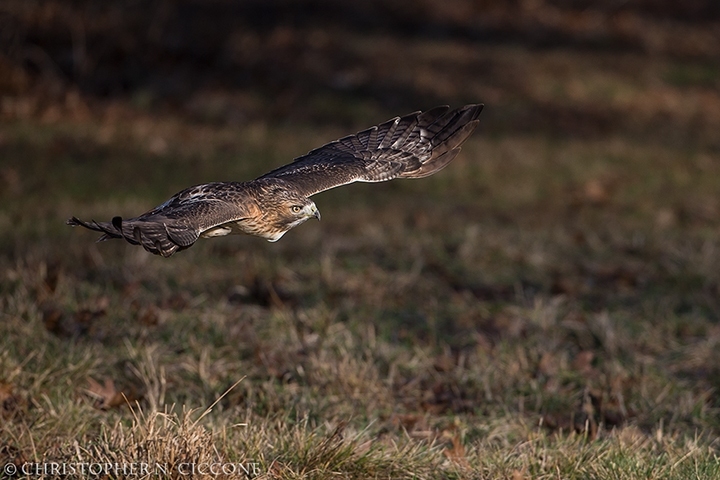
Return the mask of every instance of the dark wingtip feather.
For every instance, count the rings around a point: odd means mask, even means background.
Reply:
[[[425,125],[434,121],[439,118],[443,115],[450,109],[449,105],[442,105],[435,107],[418,114],[417,114],[417,120],[420,125]]]
[[[123,238],[130,244],[143,246],[146,250],[154,254],[168,257],[179,251],[189,247],[197,240],[198,235],[194,230],[186,231],[187,227],[168,226],[161,221],[151,222],[134,219],[124,220],[119,216],[114,216],[110,222],[83,221],[73,216],[65,222],[70,226],[80,226],[104,233],[96,240],[100,242],[115,238]]]
[[[484,106],[483,104],[470,104],[448,112],[444,106],[429,110],[423,114],[427,130],[427,140],[432,146],[432,153],[419,168],[409,169],[401,174],[401,178],[421,178],[434,174],[449,164],[458,154],[462,145],[474,131],[479,123],[478,118]]]
[[[72,226],[81,226],[92,230],[104,232],[105,231],[99,223],[93,220],[89,222],[84,221],[74,216],[66,221],[66,224]]]

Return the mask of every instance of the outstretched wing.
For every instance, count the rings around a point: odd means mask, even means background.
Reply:
[[[291,184],[298,192],[307,196],[332,188],[357,181],[370,182],[380,182],[398,178],[421,178],[432,174],[443,168],[459,153],[461,146],[477,126],[483,104],[469,105],[449,112],[449,106],[442,106],[423,112],[415,112],[332,142],[314,150],[290,163],[258,178],[280,178]]]
[[[67,225],[81,226],[104,233],[97,241],[102,241],[114,238],[123,238],[132,244],[142,246],[149,252],[167,257],[178,251],[188,248],[194,244],[201,235],[208,236],[222,235],[230,233],[231,227],[227,225],[244,219],[252,214],[253,202],[247,202],[247,189],[243,183],[227,182],[200,185],[183,190],[161,205],[140,216],[125,220],[118,216],[114,217],[110,222],[83,221],[75,217],[68,220]]]
[[[205,184],[183,190],[161,205],[140,216],[125,220],[115,216],[110,222],[82,221],[74,216],[66,222],[70,225],[86,227],[103,233],[99,241],[115,238],[123,238],[131,244],[140,245],[150,252],[167,257],[194,244],[200,236],[225,235],[236,229],[276,241],[286,231],[307,218],[296,219],[292,222],[274,222],[269,220],[279,216],[278,204],[289,198],[305,199],[318,192],[355,181],[374,182],[386,181],[395,178],[419,178],[433,174],[448,164],[458,153],[463,143],[477,126],[482,105],[469,105],[452,111],[446,106],[397,118],[313,150],[306,155],[251,182],[242,183],[226,182]]]

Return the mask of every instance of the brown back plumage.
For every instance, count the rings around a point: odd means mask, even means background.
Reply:
[[[238,232],[260,236],[274,242],[288,230],[313,217],[319,218],[319,212],[309,197],[319,192],[353,182],[380,182],[398,178],[421,178],[435,173],[449,164],[458,154],[462,145],[476,128],[483,105],[470,105],[451,111],[445,106],[392,119],[382,124],[324,145],[290,163],[249,182],[219,182],[200,185],[183,190],[159,206],[137,217],[125,220],[118,216],[107,222],[83,221],[73,216],[66,222],[70,225],[86,227],[103,233],[98,242],[113,238],[123,238],[130,243],[143,246],[149,252],[167,257],[194,244],[200,236],[211,237]]]
[[[379,125],[332,142],[316,149],[288,164],[266,174],[259,178],[283,178],[307,196],[332,188],[357,181],[370,182],[380,182],[398,178],[419,178],[431,175],[445,167],[460,152],[460,147],[476,127],[483,104],[466,106],[448,113],[449,106],[440,106],[425,112],[415,112],[402,117],[397,117]]]

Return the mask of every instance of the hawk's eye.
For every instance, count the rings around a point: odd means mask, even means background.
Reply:
[[[294,213],[299,213],[302,209],[302,207],[296,205],[291,207],[291,211]]]

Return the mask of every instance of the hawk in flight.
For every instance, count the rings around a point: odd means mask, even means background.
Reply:
[[[450,163],[460,151],[461,146],[476,128],[483,104],[476,104],[449,111],[449,106],[440,106],[424,112],[415,112],[332,142],[311,151],[307,154],[254,180],[246,182],[217,182],[193,186],[178,193],[162,204],[135,218],[126,219],[116,216],[109,222],[83,221],[75,217],[68,219],[67,225],[84,227],[104,233],[97,241],[121,238],[152,253],[168,257],[178,251],[189,248],[201,237],[223,236],[233,233],[244,233],[262,237],[272,242],[279,240],[287,231],[311,218],[320,219],[320,212],[309,197],[319,192],[354,182],[380,182],[398,178],[420,178],[434,174]]]

